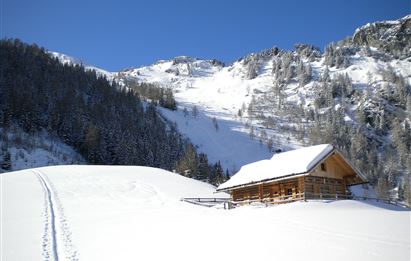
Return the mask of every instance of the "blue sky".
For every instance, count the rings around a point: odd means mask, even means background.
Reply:
[[[163,0],[150,0],[146,1],[132,0],[95,1],[89,0],[1,0],[1,37],[18,38],[26,42],[39,44],[49,50],[58,51],[82,59],[87,63],[113,71],[125,68],[150,64],[160,59],[167,59],[181,55],[186,55],[208,59],[215,58],[229,63],[246,54],[275,46],[285,49],[291,49],[295,43],[309,43],[322,48],[329,42],[339,40],[353,33],[356,28],[369,22],[396,19],[411,13],[411,0],[308,0],[298,1],[286,0],[282,1],[244,0]]]

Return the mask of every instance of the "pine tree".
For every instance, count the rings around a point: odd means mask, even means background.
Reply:
[[[404,182],[403,189],[403,198],[407,205],[411,207],[411,177],[410,173],[406,173],[403,178]]]
[[[12,167],[11,160],[11,155],[9,151],[7,150],[6,150],[3,155],[3,160],[1,164],[1,168],[5,171],[10,171]]]
[[[251,126],[250,129],[249,133],[249,137],[253,140],[255,137],[255,135],[254,126]]]
[[[389,187],[388,180],[384,177],[380,177],[377,184],[376,191],[380,199],[389,200],[390,198],[389,191]]]
[[[198,117],[199,113],[198,109],[196,105],[194,105],[192,109],[192,114],[193,118],[197,119],[196,118]]]
[[[183,112],[184,117],[187,117],[189,115],[188,111],[186,107],[184,107]]]
[[[188,144],[184,155],[177,163],[175,168],[177,172],[183,175],[191,178],[192,177],[197,177],[198,174],[197,171],[198,164],[196,151],[193,145],[192,144]]]
[[[230,179],[230,176],[229,171],[230,170],[226,169],[226,173],[224,179],[224,181],[226,181]]]
[[[391,137],[393,145],[396,147],[400,162],[404,163],[406,159],[409,149],[410,144],[409,144],[411,139],[410,136],[410,131],[408,123],[404,123],[404,127],[398,119],[394,119],[392,126]]]
[[[273,139],[270,137],[267,142],[267,148],[270,154],[272,152],[273,148]]]
[[[88,157],[87,157],[89,161],[93,163],[96,162],[97,162],[97,157],[96,153],[97,147],[99,143],[99,136],[97,128],[91,123],[89,123],[85,137],[85,146],[86,146],[85,150],[87,151]]]
[[[411,94],[409,94],[408,96],[407,94],[407,98],[406,109],[408,118],[411,122]]]
[[[240,108],[237,113],[237,116],[241,118],[243,115],[242,111]]]
[[[201,153],[200,153],[198,157],[197,168],[198,169],[196,179],[204,181],[209,182],[210,176],[210,168],[208,162],[207,156],[205,154]]]
[[[248,64],[247,71],[247,79],[253,79],[257,77],[257,66],[256,62],[253,61]]]
[[[213,116],[212,121],[213,125],[216,131],[220,130],[219,129],[219,126],[216,118],[214,117]]]
[[[220,161],[218,161],[218,162],[214,164],[213,169],[213,176],[212,183],[217,186],[223,183],[224,181],[224,172],[221,165]]]

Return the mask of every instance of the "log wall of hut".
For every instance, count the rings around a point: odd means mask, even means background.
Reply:
[[[287,180],[277,181],[240,188],[232,190],[232,199],[235,201],[246,201],[250,200],[254,201],[258,200],[271,201],[304,198],[334,198],[335,196],[342,197],[346,196],[346,185],[344,179],[339,179],[315,176],[307,176],[303,177],[291,178]]]
[[[306,176],[304,179],[305,184],[304,189],[305,199],[314,198],[324,198],[331,197],[333,198],[337,196],[342,197],[346,196],[346,185],[344,179],[339,179],[322,177],[312,176]]]
[[[255,200],[259,200],[276,199],[276,198],[289,196],[290,197],[296,197],[300,193],[304,192],[304,178],[302,177],[300,178],[294,178],[282,181],[248,186],[248,187],[239,188],[232,190],[232,198],[234,201]]]

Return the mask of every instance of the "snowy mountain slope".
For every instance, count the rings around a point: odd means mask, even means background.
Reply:
[[[164,112],[165,116],[178,123],[179,129],[196,143],[201,150],[214,159],[220,159],[226,169],[267,158],[273,153],[268,150],[266,145],[275,149],[287,150],[303,146],[307,143],[318,143],[308,137],[317,118],[322,118],[326,123],[330,109],[344,113],[344,121],[355,128],[365,128],[364,134],[377,143],[371,146],[380,147],[379,151],[384,151],[391,142],[389,127],[382,125],[381,121],[390,123],[395,116],[400,122],[407,121],[403,116],[407,97],[403,94],[411,87],[411,60],[409,55],[395,56],[385,49],[394,47],[373,46],[370,42],[357,40],[359,34],[374,26],[369,25],[356,30],[354,36],[340,42],[331,44],[324,53],[309,45],[297,44],[295,50],[285,51],[274,48],[248,55],[227,66],[208,60],[204,60],[188,57],[178,57],[173,60],[163,60],[151,65],[119,72],[115,77],[120,81],[148,82],[173,89],[180,112]],[[395,46],[406,43],[409,35],[411,16],[395,21],[386,21],[377,31],[390,39],[395,39]],[[181,118],[184,107],[190,112],[196,106],[203,116],[195,121],[187,117]],[[210,123],[214,117],[228,134],[223,136],[217,132],[213,135],[213,127]],[[248,136],[255,138],[249,140],[250,146],[239,149],[235,142]],[[359,111],[364,111],[369,123],[359,122]],[[365,40],[377,32],[364,32]],[[203,129],[207,138],[198,139]],[[376,36],[380,43],[386,40]],[[327,95],[332,95],[331,102]],[[374,117],[377,122],[374,127]]]
[[[260,88],[266,91],[272,85],[270,61],[265,61],[261,75],[252,80],[247,80],[247,69],[243,61],[238,61],[229,67],[216,60],[204,60],[182,56],[169,60],[162,60],[152,65],[123,71],[116,73],[102,72],[109,79],[114,79],[122,86],[126,86],[126,81],[132,81],[154,83],[167,88],[172,88],[178,104],[178,111],[161,110],[161,113],[169,120],[177,123],[179,130],[193,141],[200,151],[206,153],[212,162],[220,161],[224,169],[228,169],[230,173],[251,162],[272,157],[272,151],[268,150],[262,139],[261,143],[258,138],[250,139],[249,130],[245,125],[255,124],[246,118],[242,119],[236,117],[238,110],[250,103],[252,98],[252,94],[258,92]],[[288,135],[276,132],[274,139],[274,148],[280,147],[285,150],[301,146],[301,142],[294,140],[290,140]],[[82,64],[81,60],[62,54],[54,52],[49,52],[63,63],[76,64]],[[198,117],[194,118],[191,113],[195,105],[199,112]],[[217,132],[213,123],[213,117],[217,120],[218,130]],[[86,69],[94,70],[94,66],[85,65]],[[188,111],[190,115],[185,115],[184,108]]]
[[[45,131],[40,132],[33,134],[26,133],[20,128],[14,126],[8,129],[0,128],[0,148],[2,148],[0,152],[0,172],[13,171],[36,167],[41,167],[51,165],[83,164],[87,163],[82,156],[67,145],[57,138],[50,135]],[[9,158],[8,163],[4,160]]]
[[[172,73],[179,68],[170,61],[161,61],[153,65],[126,71],[118,73],[119,77],[125,77],[142,82],[158,83],[163,86],[174,88],[177,101],[191,103],[208,112],[215,112],[222,114],[221,117],[228,116],[232,119],[243,104],[248,105],[253,97],[261,98],[273,89],[273,62],[279,60],[277,56],[265,57],[263,52],[245,57],[226,67],[214,66],[205,60],[194,60],[206,64],[205,68],[196,67],[196,63],[191,62],[192,58],[187,60],[186,67],[191,68],[192,74],[182,73],[176,75]],[[327,70],[331,78],[335,77],[339,74],[347,74],[351,79],[355,89],[362,91],[363,86],[368,85],[368,75],[372,76],[371,81],[377,84],[382,82],[382,73],[390,67],[394,68],[396,73],[405,77],[407,81],[411,81],[411,59],[395,59],[387,61],[379,60],[365,55],[360,51],[348,57],[351,65],[346,68],[337,68],[328,66],[323,58],[319,57],[313,61],[301,58],[306,63],[312,67],[313,81],[303,86],[299,86],[298,82],[291,82],[285,86],[286,100],[305,106],[312,106],[315,98],[313,89],[321,76]],[[254,59],[257,68],[256,77],[252,79],[247,78],[249,59]],[[290,55],[299,56],[294,51]]]
[[[228,211],[223,209],[202,207],[179,201],[180,197],[199,196],[213,197],[215,188],[207,184],[158,169],[141,167],[83,166],[62,166],[41,168],[1,174],[1,230],[2,246],[1,258],[8,261],[19,260],[173,260],[272,259],[273,255],[280,259],[302,260],[410,260],[410,212],[392,206],[353,201],[292,203],[273,207],[248,206]]]
[[[86,64],[80,59],[61,53],[57,52],[48,52],[51,56],[58,59],[61,63],[71,65],[80,65],[84,66],[85,69],[90,71],[94,70],[97,74],[97,75],[106,77],[111,82],[114,78],[115,73],[110,72],[92,65]]]
[[[207,153],[210,162],[215,162],[220,161],[223,167],[233,173],[239,169],[242,165],[264,158],[269,158],[271,155],[266,146],[250,139],[249,135],[244,130],[244,126],[237,122],[232,120],[221,113],[211,113],[201,110],[195,118],[190,114],[185,116],[182,108],[192,108],[192,105],[180,106],[177,112],[164,109],[160,109],[161,114],[169,120],[176,123],[180,132],[189,137],[192,142],[197,146],[200,151]],[[213,118],[216,118],[217,130],[213,122]]]
[[[258,138],[250,140],[248,130],[245,126],[247,119],[241,119],[236,117],[238,110],[250,103],[253,93],[261,89],[266,90],[272,81],[268,75],[270,70],[266,68],[262,75],[252,80],[245,79],[245,69],[241,62],[237,62],[228,67],[223,67],[219,64],[215,65],[209,61],[203,60],[194,60],[190,58],[184,65],[176,64],[172,61],[161,61],[153,65],[119,73],[120,77],[125,77],[129,80],[133,79],[140,82],[156,83],[164,87],[171,87],[174,91],[174,95],[178,103],[178,111],[172,111],[162,110],[162,114],[170,120],[176,122],[180,131],[187,136],[199,147],[200,151],[207,153],[210,159],[214,161],[220,160],[224,168],[231,170],[237,169],[243,165],[254,161],[269,158],[273,153],[267,149],[265,144],[260,143]],[[277,133],[275,147],[281,147],[288,150],[302,144],[299,142],[287,140],[287,136]],[[191,113],[195,105],[199,112],[199,116],[194,118]],[[176,75],[175,71],[183,71],[184,67],[190,68],[191,73],[184,72]],[[213,118],[217,120],[218,132],[213,124]],[[184,109],[190,113],[185,116]]]
[[[400,19],[392,21],[386,21],[371,23],[369,23],[357,29],[354,34],[353,39],[355,43],[361,45],[366,44],[373,47],[380,49],[382,51],[393,54],[394,56],[402,58],[407,58],[411,53],[411,15],[408,15]]]

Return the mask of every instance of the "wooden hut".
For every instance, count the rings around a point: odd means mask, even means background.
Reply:
[[[232,176],[229,180],[218,187],[216,191],[224,191],[230,193],[233,201],[238,202],[245,202],[258,201],[279,203],[298,200],[320,198],[320,199],[335,198],[347,198],[347,187],[353,185],[367,183],[364,175],[349,162],[333,145],[323,144],[275,154],[271,159],[256,162],[243,166],[238,173]]]

